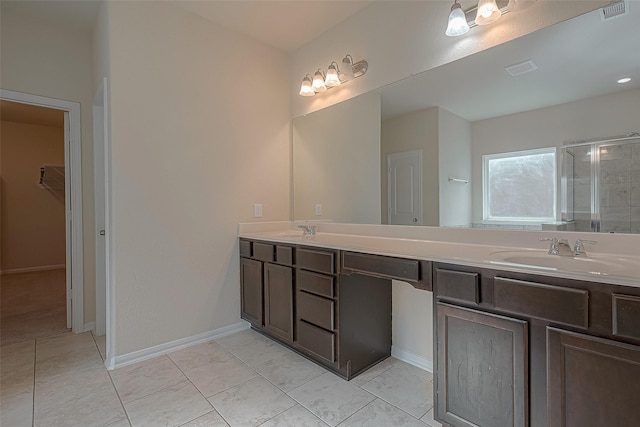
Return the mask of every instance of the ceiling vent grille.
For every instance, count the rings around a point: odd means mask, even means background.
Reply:
[[[608,5],[601,9],[601,14],[602,20],[606,20],[625,15],[628,13],[628,8],[626,4],[626,0],[621,0],[617,1],[613,1]]]
[[[533,60],[529,60],[524,62],[511,65],[504,68],[511,76],[516,76],[524,74],[539,69]]]

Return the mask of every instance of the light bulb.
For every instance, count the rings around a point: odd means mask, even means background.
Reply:
[[[340,69],[343,72],[340,76],[341,81],[344,82],[350,80],[354,78],[353,67],[353,61],[350,55],[348,55],[344,57],[342,61],[342,65]]]
[[[448,25],[445,34],[448,36],[456,36],[464,34],[469,31],[469,26],[466,20],[466,17],[459,3],[456,1],[452,7],[448,20]]]
[[[313,90],[318,93],[324,92],[328,89],[327,88],[324,82],[324,76],[321,70],[319,68],[314,75],[312,86]]]
[[[301,87],[299,94],[302,96],[312,96],[316,95],[312,87],[312,84],[310,76],[308,76],[308,75],[304,77],[302,82]]]
[[[494,22],[499,19],[502,14],[497,5],[495,0],[480,0],[478,4],[477,10],[477,14],[474,22],[478,25],[485,25]]]
[[[328,87],[333,87],[337,86],[341,84],[341,82],[338,75],[337,67],[333,65],[333,62],[328,68],[325,80],[325,85]]]

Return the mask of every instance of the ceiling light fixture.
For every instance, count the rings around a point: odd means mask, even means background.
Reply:
[[[303,78],[299,94],[302,96],[313,96],[317,93],[321,93],[333,87],[339,86],[347,81],[364,75],[368,69],[368,64],[366,60],[354,62],[351,55],[347,55],[343,58],[341,67],[335,61],[331,62],[327,69],[326,74],[322,69],[318,69],[314,74],[313,80],[309,74]]]
[[[456,36],[464,34],[469,31],[470,28],[467,22],[465,14],[457,0],[455,0],[453,5],[452,5],[448,20],[448,25],[445,34],[448,36]]]
[[[621,78],[618,80],[617,81],[618,84],[622,84],[627,83],[631,81],[631,78],[629,77],[624,77],[626,78]]]
[[[495,0],[480,0],[478,3],[477,12],[475,22],[478,25],[486,25],[494,22],[501,17],[502,13],[498,7]]]

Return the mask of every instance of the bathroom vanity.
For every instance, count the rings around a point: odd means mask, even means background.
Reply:
[[[253,328],[278,340],[349,380],[364,370],[386,358],[391,354],[391,279],[403,280],[423,289],[431,289],[431,262],[298,245],[289,245],[276,242],[240,239],[241,293],[241,317],[252,324]]]
[[[242,315],[255,329],[275,338],[347,379],[391,355],[391,279],[405,281],[420,289],[434,293],[434,378],[435,418],[448,426],[636,426],[640,417],[640,308],[640,260],[631,256],[583,260],[540,257],[543,267],[505,262],[505,254],[516,253],[519,260],[534,259],[547,251],[489,245],[466,244],[417,239],[323,233],[310,237],[292,231],[240,232]],[[564,262],[576,271],[561,268]]]

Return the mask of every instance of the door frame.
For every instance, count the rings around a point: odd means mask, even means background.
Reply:
[[[73,332],[77,333],[85,331],[84,319],[83,278],[83,237],[82,194],[81,137],[80,103],[7,90],[0,88],[0,99],[20,103],[44,107],[63,111],[65,115],[65,141],[64,146],[65,168],[65,235],[66,257],[65,261],[66,273],[67,326],[71,328]]]
[[[93,112],[94,174],[96,240],[95,244],[96,252],[96,335],[106,335],[106,347],[105,364],[109,370],[114,368],[114,358],[112,354],[114,334],[113,295],[111,281],[111,251],[110,232],[111,228],[110,193],[110,144],[109,139],[108,84],[106,76],[100,84],[95,94],[92,106]],[[101,235],[103,229],[105,233]]]

